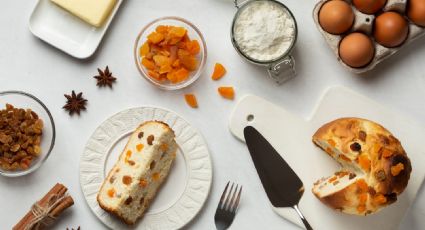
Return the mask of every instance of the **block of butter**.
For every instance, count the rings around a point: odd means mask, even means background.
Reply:
[[[111,11],[115,5],[117,0],[50,0],[54,3],[73,14],[88,23],[96,27],[101,27],[108,17],[110,15]]]

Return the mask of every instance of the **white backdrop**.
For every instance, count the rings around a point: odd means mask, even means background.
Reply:
[[[271,209],[245,146],[234,138],[228,130],[228,117],[236,102],[224,100],[217,95],[216,87],[227,84],[235,86],[238,99],[248,92],[265,98],[297,114],[308,116],[324,89],[331,85],[344,85],[389,107],[407,113],[425,125],[425,38],[419,39],[369,73],[359,76],[350,73],[340,66],[313,23],[312,12],[315,0],[287,0],[283,1],[293,12],[298,22],[299,37],[293,54],[297,62],[298,77],[282,86],[277,86],[267,78],[265,70],[247,63],[237,55],[230,41],[230,26],[235,9],[231,0],[140,0],[124,1],[96,54],[88,60],[76,60],[34,37],[28,29],[28,19],[37,1],[21,1],[5,0],[0,10],[0,90],[22,90],[36,95],[49,107],[55,119],[57,131],[57,141],[51,156],[43,166],[33,174],[19,178],[0,178],[0,229],[9,229],[24,215],[34,201],[39,198],[57,182],[61,182],[68,186],[76,204],[55,225],[54,230],[80,226],[84,229],[101,229],[105,228],[90,211],[80,190],[78,169],[79,159],[87,139],[101,122],[112,114],[131,107],[146,105],[154,105],[170,109],[177,112],[202,132],[209,145],[213,161],[214,179],[210,197],[200,215],[189,225],[187,229],[214,229],[213,217],[217,203],[226,182],[230,180],[244,185],[244,190],[238,214],[231,229],[298,229],[293,225],[276,215]],[[166,92],[157,89],[141,78],[134,64],[132,50],[135,37],[141,28],[150,21],[156,18],[170,15],[182,16],[197,25],[205,36],[208,48],[208,60],[205,74],[192,87],[176,92]],[[73,90],[82,91],[89,101],[88,110],[79,117],[70,117],[61,108],[65,102],[64,93],[69,93]],[[401,229],[422,229],[425,224],[425,194],[423,186],[414,206],[405,219]],[[104,88],[98,89],[93,78],[97,67],[104,68],[107,64],[118,79],[112,90]],[[208,79],[215,62],[222,62],[227,68],[228,74],[217,83]],[[193,92],[197,95],[200,109],[190,109],[185,103],[182,95],[186,92]]]

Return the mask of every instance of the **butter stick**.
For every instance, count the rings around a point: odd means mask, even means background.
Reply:
[[[101,27],[104,23],[110,14],[115,5],[117,0],[50,0],[52,2],[88,23],[96,27]]]

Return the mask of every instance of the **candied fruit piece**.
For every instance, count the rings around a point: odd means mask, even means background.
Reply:
[[[375,203],[380,204],[385,204],[387,202],[387,198],[383,195],[381,194],[377,194],[373,199]]]
[[[140,144],[136,145],[136,148],[139,153],[143,148],[145,146],[143,144]]]
[[[185,94],[185,100],[188,105],[193,108],[198,108],[198,105],[196,97],[194,94]]]
[[[219,80],[221,78],[225,75],[226,71],[225,67],[221,64],[220,63],[216,63],[214,67],[214,71],[212,75],[212,79],[215,80]]]
[[[404,170],[404,165],[403,163],[399,163],[396,165],[391,167],[391,174],[392,176],[396,176],[399,175],[402,170]]]
[[[115,193],[115,189],[113,188],[109,189],[107,192],[108,196],[112,198],[113,196],[114,198]]]
[[[358,161],[359,165],[366,171],[370,171],[371,163],[367,155],[364,154],[359,156]]]
[[[155,32],[153,32],[147,36],[148,40],[148,41],[154,44],[157,44],[162,41],[165,37],[163,34]]]
[[[218,90],[219,94],[223,97],[227,99],[231,99],[230,100],[234,99],[234,93],[235,95],[233,87],[229,86],[224,86],[226,87],[219,87]]]

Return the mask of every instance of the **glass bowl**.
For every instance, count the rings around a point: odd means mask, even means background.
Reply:
[[[11,177],[16,177],[25,175],[35,171],[44,163],[50,154],[54,146],[55,140],[55,126],[53,118],[50,112],[46,106],[39,99],[32,95],[24,92],[18,91],[5,91],[0,93],[0,109],[4,110],[7,103],[12,105],[16,108],[30,109],[36,113],[43,122],[43,135],[42,133],[40,148],[41,146],[41,154],[32,161],[30,166],[28,169],[11,171],[0,168],[0,175]]]
[[[135,63],[139,71],[144,78],[154,85],[162,89],[169,90],[175,90],[183,88],[188,86],[194,82],[199,78],[202,73],[204,69],[207,57],[207,49],[205,41],[199,29],[191,23],[185,19],[173,16],[169,16],[156,19],[145,26],[138,35],[135,42],[134,49],[134,55]],[[184,27],[187,31],[188,35],[191,40],[198,40],[200,47],[200,52],[197,57],[199,64],[197,70],[191,72],[189,77],[185,80],[181,82],[175,84],[168,81],[160,81],[152,78],[148,75],[148,71],[141,63],[142,59],[139,54],[139,49],[143,44],[146,40],[148,35],[155,30],[155,28],[160,25],[168,25]]]

